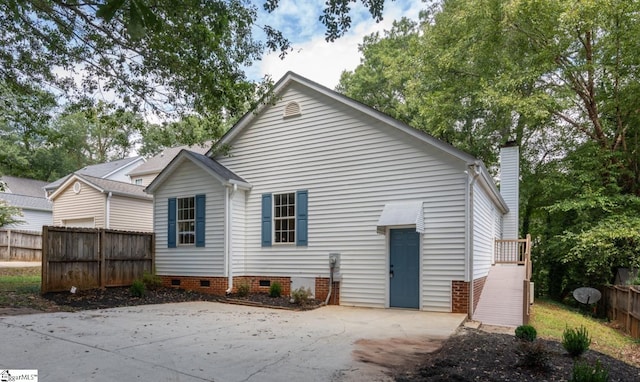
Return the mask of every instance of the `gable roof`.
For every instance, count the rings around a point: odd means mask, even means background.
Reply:
[[[29,196],[39,198],[44,198],[45,196],[44,186],[48,183],[47,182],[33,179],[24,178],[9,176],[2,176],[0,179],[0,183],[4,183],[5,186],[8,190],[4,192],[15,194]]]
[[[425,132],[412,127],[371,107],[308,79],[293,72],[289,71],[275,84],[271,94],[261,102],[257,108],[246,113],[216,144],[209,154],[215,156],[215,147],[223,147],[231,144],[233,140],[255,120],[267,108],[272,105],[271,100],[278,99],[291,84],[298,84],[317,92],[335,101],[343,104],[364,114],[399,130],[418,140],[428,144],[464,162],[471,172],[479,173],[480,184],[489,191],[490,197],[501,210],[506,213],[509,209],[482,161],[448,143],[440,140]]]
[[[144,188],[145,187],[129,183],[99,178],[77,173],[73,173],[50,197],[50,200],[53,200],[76,181],[79,181],[88,185],[98,191],[106,194],[111,193],[115,195],[130,197],[148,200],[152,200],[152,197],[144,192]]]
[[[211,142],[206,142],[202,145],[185,145],[176,147],[166,148],[160,153],[150,158],[143,164],[137,167],[127,174],[131,177],[156,173],[160,173],[175,157],[182,149],[188,150],[200,154],[205,154],[211,147]]]
[[[236,185],[241,188],[246,189],[250,189],[251,185],[242,178],[213,159],[205,155],[182,149],[175,157],[153,181],[146,187],[145,192],[152,194],[176,169],[178,166],[186,161],[190,161],[208,173],[217,180],[226,185]]]
[[[4,200],[7,204],[11,206],[29,210],[52,211],[53,205],[50,201],[43,197],[36,197],[24,195],[15,194],[11,193],[0,193],[0,200]]]
[[[105,178],[121,170],[126,167],[131,165],[138,161],[144,161],[144,158],[140,156],[124,158],[115,161],[87,166],[46,185],[44,190],[54,190],[64,183],[74,174],[81,174],[98,178]]]

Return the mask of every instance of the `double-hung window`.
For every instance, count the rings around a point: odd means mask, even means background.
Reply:
[[[205,247],[205,232],[206,210],[205,200],[206,196],[204,194],[187,197],[168,198],[168,214],[167,247],[174,248],[179,245],[182,246],[188,246]]]
[[[295,200],[295,193],[287,193],[283,194],[273,194],[274,222],[274,243],[295,243],[296,229]]]
[[[262,195],[262,226],[261,235],[263,247],[267,247],[273,244],[294,244],[297,246],[308,246],[308,221],[307,217],[308,199],[308,194],[307,190],[299,190],[295,192],[272,194],[270,193]]]
[[[178,245],[193,245],[195,242],[195,197],[177,198],[177,223]]]

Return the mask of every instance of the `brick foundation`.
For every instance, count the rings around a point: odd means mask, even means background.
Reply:
[[[452,313],[468,313],[469,295],[469,284],[468,282],[452,280]]]
[[[195,291],[217,295],[224,295],[227,288],[228,281],[227,277],[210,277],[176,276],[160,276],[164,287],[176,288]]]
[[[473,304],[474,313],[477,306],[479,300],[485,284],[487,276],[474,280],[473,285],[473,289],[474,305]]]
[[[322,301],[326,300],[329,290],[329,278],[323,278],[317,277],[315,280],[315,298]],[[328,302],[329,305],[339,305],[340,303],[339,299],[340,293],[340,281],[334,281],[332,288],[331,296]]]
[[[228,277],[168,276],[160,276],[164,287],[183,289],[223,296],[228,288]],[[253,276],[237,276],[233,278],[233,289],[232,294],[236,292],[239,285],[249,284],[250,288],[249,293],[269,293],[270,285],[277,281],[282,287],[282,296],[289,296],[291,293],[291,277]],[[316,277],[315,282],[315,298],[325,302],[328,292],[329,282],[329,278]],[[334,281],[329,305],[339,305],[340,282]]]

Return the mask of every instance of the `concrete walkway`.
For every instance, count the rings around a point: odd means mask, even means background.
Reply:
[[[403,310],[354,308],[331,306],[304,312],[265,309],[208,302],[190,302],[186,303],[130,307],[91,311],[0,317],[0,369],[36,369],[42,381],[292,381],[389,381],[390,368],[403,366],[402,361],[414,362],[423,353],[437,349],[441,340],[451,335],[465,319],[465,315],[432,313]]]
[[[0,268],[11,268],[32,267],[37,267],[42,265],[40,261],[36,262],[14,261],[0,261]]]

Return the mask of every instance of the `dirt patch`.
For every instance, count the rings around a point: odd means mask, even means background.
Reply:
[[[422,337],[424,338],[399,338],[377,339],[361,339],[355,342],[355,348],[352,354],[354,360],[367,364],[380,369],[392,372],[405,369],[420,363],[424,358],[425,355],[436,351],[441,348],[444,338]]]
[[[546,366],[528,366],[523,362],[526,351],[520,340],[509,334],[489,333],[481,330],[466,328],[460,328],[457,333],[444,342],[439,350],[422,356],[415,366],[407,371],[396,374],[396,381],[457,381],[461,382],[482,381],[519,381],[526,382],[549,381],[566,381],[571,378],[574,362],[558,342],[540,339],[536,340],[543,348],[547,357]],[[598,352],[588,350],[580,360],[594,366],[598,361],[609,370],[610,382],[618,381],[623,382],[640,381],[640,368],[631,365]]]

